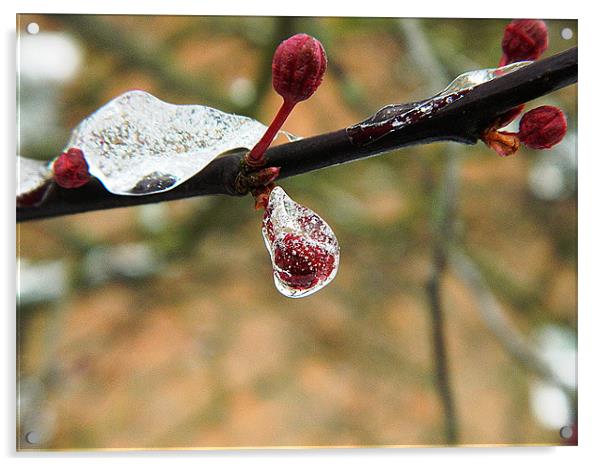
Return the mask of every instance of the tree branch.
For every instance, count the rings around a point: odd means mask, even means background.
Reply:
[[[573,48],[476,87],[462,98],[426,118],[401,127],[370,144],[362,145],[355,144],[350,137],[347,128],[285,144],[269,149],[266,156],[269,166],[281,166],[281,178],[297,175],[322,168],[376,155],[402,147],[445,140],[471,144],[477,142],[482,131],[499,115],[516,106],[577,82],[577,48]],[[75,190],[67,190],[55,186],[43,204],[36,208],[17,208],[17,221],[23,221],[110,208],[123,207],[212,194],[238,195],[233,187],[242,155],[241,151],[217,158],[198,174],[175,189],[158,194],[142,196],[117,196],[106,191],[98,181]]]

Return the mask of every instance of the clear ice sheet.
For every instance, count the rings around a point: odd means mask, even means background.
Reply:
[[[203,105],[175,105],[164,102],[144,91],[135,90],[126,93],[109,102],[84,120],[74,130],[65,149],[75,147],[82,150],[89,165],[90,173],[101,181],[108,191],[121,195],[143,195],[165,191],[174,188],[196,174],[222,153],[238,148],[251,149],[266,131],[266,126],[248,117],[230,114]]]
[[[455,78],[446,88],[435,96],[439,97],[465,90],[468,90],[492,80],[498,77],[508,74],[532,63],[532,61],[523,61],[514,63],[498,68],[494,68],[471,71],[462,74]]]
[[[17,198],[33,192],[47,183],[52,176],[52,172],[48,162],[31,159],[17,155],[17,165],[18,171],[17,190],[16,194]]]
[[[312,210],[297,203],[291,199],[281,187],[275,187],[272,191],[264,215],[262,227],[262,234],[271,258],[275,285],[279,292],[290,298],[298,298],[310,295],[320,290],[332,281],[336,275],[339,265],[340,250],[337,238],[328,224]],[[309,286],[294,286],[287,282],[289,272],[278,265],[276,260],[276,247],[286,238],[291,236],[299,238],[303,245],[317,251],[332,262],[326,269],[316,271],[314,282]],[[292,254],[302,254],[302,251],[296,251]]]
[[[368,119],[360,123],[347,128],[347,133],[354,144],[363,145],[369,144],[407,125],[420,120],[427,119],[450,104],[464,97],[464,95],[476,87],[489,81],[508,74],[532,63],[531,61],[515,63],[498,68],[484,69],[467,72],[460,75],[456,78],[443,90],[429,99],[405,104],[396,104],[388,105],[382,108]]]

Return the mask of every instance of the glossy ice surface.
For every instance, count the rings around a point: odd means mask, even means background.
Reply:
[[[220,154],[236,148],[251,148],[260,138],[266,129],[264,125],[250,118],[226,113],[201,105],[177,105],[166,103],[143,91],[135,90],[126,93],[109,102],[80,123],[73,133],[65,149],[76,147],[83,151],[90,168],[90,173],[98,178],[111,193],[123,195],[142,195],[164,191],[174,188],[196,174]]]
[[[293,201],[282,188],[276,187],[272,191],[265,211],[262,228],[264,240],[272,261],[276,288],[285,296],[295,298],[307,296],[320,290],[334,279],[338,269],[340,251],[337,239],[329,225],[311,210]]]
[[[19,198],[34,192],[44,186],[52,176],[52,172],[47,161],[41,161],[27,158],[17,155],[17,169],[18,175],[16,196]]]
[[[445,89],[440,92],[437,96],[443,96],[454,93],[459,91],[471,89],[494,79],[508,74],[532,63],[532,61],[524,61],[520,62],[514,63],[498,68],[493,68],[470,71],[462,74],[455,78]]]

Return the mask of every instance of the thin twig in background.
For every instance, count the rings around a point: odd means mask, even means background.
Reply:
[[[441,372],[438,376],[440,387],[440,395],[444,403],[451,403],[447,410],[453,412],[453,399],[449,381],[449,375],[445,363],[443,312],[441,301],[441,285],[442,275],[452,260],[453,269],[473,292],[477,300],[478,310],[488,328],[498,339],[506,352],[528,370],[549,383],[561,389],[572,403],[574,410],[576,405],[575,391],[558,378],[545,361],[541,359],[528,343],[506,318],[500,305],[485,283],[477,266],[466,256],[456,251],[450,250],[450,246],[455,242],[454,227],[457,208],[459,184],[459,154],[457,145],[448,145],[444,172],[435,206],[434,216],[435,223],[432,273],[427,286],[433,323],[433,336],[435,347],[435,355],[443,360],[437,361],[437,366]],[[442,86],[441,77],[445,66],[437,62],[432,51],[428,47],[428,42],[420,28],[419,20],[410,20],[400,23],[410,50],[414,51],[413,57],[423,70],[427,70],[431,87],[436,88]],[[448,432],[457,432],[457,427],[451,426],[448,419]]]
[[[456,145],[446,144],[445,148],[446,154],[444,172],[439,184],[439,191],[436,195],[433,210],[433,242],[431,275],[428,280],[426,288],[431,318],[431,327],[434,362],[438,392],[443,407],[446,441],[450,444],[458,443],[459,439],[458,421],[450,374],[446,341],[444,307],[442,301],[442,280],[447,264],[448,246],[453,237],[453,229],[457,200],[458,162],[459,152]],[[418,19],[399,21],[399,23],[412,58],[418,68],[423,72],[429,87],[432,92],[443,88],[450,77],[430,46],[430,41],[424,32]]]
[[[562,381],[543,359],[533,350],[527,341],[513,325],[506,316],[502,307],[495,296],[488,287],[477,266],[467,255],[456,248],[450,251],[450,263],[454,270],[464,283],[467,288],[473,293],[478,304],[477,309],[483,321],[487,327],[497,338],[506,351],[510,355],[525,368],[546,382],[559,388],[574,405],[575,401],[575,390]]]

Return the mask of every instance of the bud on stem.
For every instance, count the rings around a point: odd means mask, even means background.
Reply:
[[[559,143],[563,138],[567,130],[567,123],[566,118],[563,113],[559,108],[551,106],[541,106],[530,111],[524,114],[519,125],[519,136],[522,143],[531,148],[536,149],[547,149]]]
[[[316,39],[306,34],[297,34],[279,44],[275,52],[272,64],[272,81],[274,89],[283,97],[283,102],[277,114],[261,139],[245,157],[246,164],[251,168],[259,168],[265,164],[264,154],[296,104],[311,97],[321,83],[326,67],[327,59],[321,43]]]
[[[516,153],[521,143],[532,149],[548,149],[559,143],[567,133],[567,125],[566,118],[559,108],[551,106],[541,106],[524,114],[520,121],[518,133],[499,131],[500,123],[507,120],[504,115],[496,120],[493,125],[484,131],[481,138],[486,145],[495,151],[499,155],[505,157]],[[508,112],[509,116],[513,116],[514,109]]]
[[[531,60],[535,60],[539,58],[548,47],[548,34],[547,27],[544,21],[540,20],[526,19],[514,20],[505,27],[502,43],[503,54],[498,66],[503,66],[520,61]]]
[[[265,163],[264,155],[271,143],[272,143],[278,132],[297,103],[284,100],[278,112],[268,128],[260,140],[245,157],[245,161],[251,168],[258,168],[264,165]]]

